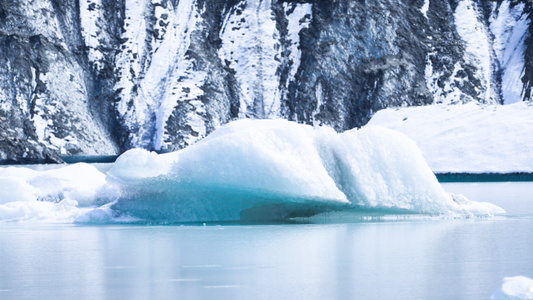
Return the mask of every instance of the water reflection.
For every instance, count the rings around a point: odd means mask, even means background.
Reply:
[[[487,299],[500,284],[503,277],[519,275],[533,277],[533,218],[529,196],[495,201],[516,216],[493,219],[465,220],[374,222],[343,224],[303,224],[232,226],[93,226],[0,224],[0,299],[214,299]]]

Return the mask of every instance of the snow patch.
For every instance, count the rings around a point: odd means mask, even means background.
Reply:
[[[148,92],[158,91],[151,96],[163,98],[156,112],[156,130],[154,140],[155,150],[166,149],[165,141],[167,137],[165,133],[165,125],[173,111],[179,101],[186,101],[195,108],[187,113],[186,123],[199,135],[195,137],[191,136],[187,137],[186,141],[189,145],[206,136],[205,120],[200,116],[205,115],[205,108],[203,103],[197,100],[203,93],[202,87],[207,76],[205,72],[194,70],[194,63],[185,55],[190,45],[190,35],[199,21],[202,13],[196,10],[196,1],[180,1],[173,17],[170,21],[171,26],[166,34],[168,37],[153,56],[154,66],[149,69],[145,80],[142,84],[142,89]],[[157,82],[163,68],[169,68],[169,77]],[[172,57],[168,65],[165,57]]]
[[[147,4],[147,0],[127,0],[125,3],[125,17],[122,38],[125,42],[121,46],[121,51],[117,56],[116,61],[118,73],[120,79],[116,86],[116,90],[120,91],[120,100],[117,105],[117,110],[124,119],[129,128],[138,128],[142,137],[143,131],[142,125],[150,120],[150,106],[148,101],[153,100],[137,96],[138,91],[134,90],[137,77],[141,75],[144,59],[146,55],[145,51],[146,29],[145,19],[143,13]],[[139,146],[142,142],[138,135],[132,138],[132,144]]]
[[[313,124],[317,124],[319,120],[316,119],[316,117],[320,112],[320,108],[323,102],[323,89],[321,81],[318,81],[315,87],[315,95],[317,102],[316,106],[312,113]]]
[[[60,24],[55,13],[56,10],[53,6],[52,1],[21,0],[17,2],[17,7],[20,8],[20,15],[24,16],[24,20],[31,29],[32,35],[40,35],[44,36],[60,45],[64,49],[68,49],[68,48],[64,41],[64,37],[60,28]]]
[[[439,83],[444,75],[444,72],[435,72],[431,61],[430,57],[436,55],[436,53],[429,53],[426,58],[425,79],[428,89],[433,95],[435,104],[457,104],[467,102],[465,99],[472,100],[470,97],[462,93],[458,86],[462,86],[466,79],[459,77],[458,74],[463,69],[458,61],[454,66],[454,70],[452,75],[446,80],[444,82],[443,86]]]
[[[423,14],[426,19],[428,18],[427,16],[427,12],[429,8],[430,0],[424,0],[424,3],[420,10],[422,14]]]
[[[121,80],[115,88],[121,92],[118,110],[133,133],[131,137],[131,145],[145,148],[166,149],[166,138],[165,127],[168,120],[179,101],[188,101],[194,108],[193,112],[187,113],[187,123],[199,134],[195,137],[190,137],[190,144],[206,135],[206,129],[202,115],[205,111],[203,103],[195,100],[203,94],[202,87],[205,81],[206,73],[194,69],[194,64],[186,55],[189,48],[191,35],[200,19],[202,12],[198,11],[195,0],[181,0],[175,8],[169,0],[164,7],[159,1],[155,0],[150,3],[141,0],[128,0],[126,4],[126,20],[124,37],[128,41],[123,45],[124,49],[119,56],[118,63],[121,74]],[[149,4],[153,5],[155,21],[154,36],[147,36],[146,18],[143,7]]]
[[[80,0],[79,3],[80,8],[81,32],[85,42],[85,44],[89,49],[88,57],[90,62],[91,62],[96,70],[100,71],[103,67],[102,61],[104,58],[104,54],[99,49],[102,45],[106,45],[109,38],[106,33],[102,30],[100,22],[104,19],[101,0]]]
[[[32,119],[39,141],[49,148],[56,150],[62,155],[112,155],[118,152],[108,133],[97,120],[93,119],[89,112],[87,94],[85,87],[81,78],[83,73],[79,66],[66,61],[60,61],[49,65],[49,72],[34,75],[50,89],[42,93],[37,91],[32,95],[34,105]],[[69,99],[68,103],[63,102],[58,99]],[[64,120],[76,120],[76,122],[70,122]],[[72,79],[65,81],[65,77]]]

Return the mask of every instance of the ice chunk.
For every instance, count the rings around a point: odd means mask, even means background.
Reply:
[[[103,187],[106,186],[105,175],[91,165],[80,163],[52,170],[42,171],[37,171],[26,168],[17,168],[13,167],[0,169],[0,184],[2,188],[0,192],[0,220],[29,219],[44,219],[58,221],[71,221],[83,211],[79,208],[94,206],[97,200],[111,195],[111,189],[104,190],[106,195],[102,195]]]
[[[370,127],[360,130],[352,130],[338,135],[330,130],[322,130],[318,140],[323,152],[324,162],[331,174],[353,205],[369,208],[392,208],[425,213],[439,213],[454,210],[454,205],[449,196],[442,188],[422,157],[414,142],[402,134],[380,127]]]
[[[526,300],[533,299],[533,280],[529,278],[522,276],[517,276],[513,277],[508,277],[504,278],[503,282],[502,287],[495,292],[490,299],[497,300]]]
[[[440,215],[489,215],[504,212],[496,206],[469,201],[461,196],[447,194],[440,185],[426,163],[415,143],[400,133],[380,127],[371,127],[339,133],[330,128],[316,128],[283,120],[240,120],[226,125],[198,143],[177,152],[162,154],[136,149],[124,153],[105,176],[94,167],[86,164],[78,164],[47,171],[36,171],[25,168],[12,168],[0,169],[0,220],[41,220],[59,222],[103,223],[126,222],[156,222],[160,223],[259,220],[280,220],[312,216],[323,212],[340,211],[388,211]]]
[[[282,120],[270,121],[240,120],[224,126],[202,141],[183,150],[171,154],[159,155],[146,153],[135,155],[127,152],[109,172],[109,180],[123,185],[123,198],[114,208],[139,218],[171,221],[233,221],[245,218],[271,218],[274,214],[283,219],[296,211],[328,210],[349,203],[343,193],[339,190],[322,163],[319,153],[314,144],[313,128]],[[144,172],[155,175],[132,183],[122,166],[134,165],[138,160],[137,156],[144,157],[149,155],[152,159],[161,158],[160,162],[154,162],[153,167],[157,168],[161,161],[172,161],[172,167],[165,175],[156,170]]]
[[[112,177],[125,181],[129,181],[153,177],[169,173],[171,170],[172,160],[176,157],[172,155],[159,155],[155,152],[151,152],[141,149],[133,149],[126,152],[117,159],[110,173]]]
[[[2,188],[0,191],[0,205],[8,202],[15,201],[19,202],[22,201],[30,201],[35,198],[34,194],[35,194],[34,188],[21,178],[15,177],[0,177],[0,185]]]
[[[359,208],[364,209],[389,209],[415,213],[438,214],[487,215],[504,212],[499,208],[491,205],[471,202],[462,197],[458,202],[444,191],[431,171],[413,141],[400,133],[377,127],[349,131],[339,134],[328,128],[315,128],[282,120],[239,120],[224,126],[202,141],[181,151],[163,155],[136,150],[125,153],[109,172],[108,181],[121,186],[121,199],[112,207],[119,215],[154,221],[180,222],[195,221],[233,221],[252,218],[281,219],[314,215],[323,211]],[[130,168],[143,170],[138,176]]]

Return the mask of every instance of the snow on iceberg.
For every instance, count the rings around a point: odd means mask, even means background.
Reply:
[[[504,278],[503,282],[502,287],[495,292],[490,299],[495,300],[529,300],[533,299],[533,280],[529,278],[522,276],[516,276],[514,277],[508,277]]]
[[[0,183],[8,188],[0,192],[0,220],[42,220],[55,219],[65,221],[106,223],[135,221],[160,223],[222,221],[281,220],[306,217],[329,211],[364,211],[464,216],[497,214],[505,211],[491,204],[474,202],[445,192],[424,160],[415,143],[402,134],[385,128],[373,127],[339,133],[330,128],[316,128],[282,120],[240,120],[226,125],[196,144],[177,152],[162,154],[136,149],[128,151],[119,157],[106,176],[90,165],[79,164],[55,170],[40,172],[22,168],[0,169]]]
[[[321,158],[313,137],[313,128],[285,121],[261,121],[241,120],[224,126],[200,142],[180,151],[159,155],[142,150],[130,150],[120,157],[108,174],[108,180],[122,188],[122,197],[114,207],[118,211],[141,219],[174,222],[203,221],[234,221],[244,219],[282,219],[297,215],[311,215],[318,211],[340,209],[350,204],[345,196],[338,188],[321,162]],[[130,171],[142,168],[146,170],[137,175]],[[171,165],[162,173],[160,165]]]
[[[414,213],[438,214],[487,215],[504,212],[500,208],[487,204],[472,202],[463,197],[455,197],[445,192],[427,165],[415,144],[402,134],[382,128],[374,127],[338,133],[329,128],[315,128],[282,120],[239,120],[224,126],[199,143],[177,152],[159,155],[142,150],[131,150],[120,157],[108,174],[108,181],[120,187],[122,196],[112,207],[118,214],[150,221],[182,222],[197,221],[234,221],[246,219],[283,219],[308,216],[327,211],[362,209],[367,210],[393,210]]]

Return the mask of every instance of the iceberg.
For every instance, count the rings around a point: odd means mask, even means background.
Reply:
[[[284,220],[309,217],[326,212],[372,211],[453,216],[486,216],[503,213],[502,209],[490,204],[470,201],[463,196],[446,193],[433,174],[415,143],[401,133],[380,127],[367,127],[339,133],[328,127],[313,127],[283,120],[254,120],[244,119],[227,124],[196,144],[177,152],[158,154],[140,149],[133,149],[120,156],[106,175],[86,163],[43,172],[11,168],[0,170],[0,182],[10,188],[0,194],[0,220],[42,218],[43,211],[24,213],[37,202],[52,206],[46,208],[53,216],[61,215],[65,221],[106,223],[111,222],[148,222],[152,223],[213,222]],[[18,214],[8,210],[22,205]]]
[[[90,210],[99,203],[98,199],[102,199],[112,194],[111,190],[106,187],[106,175],[99,171],[93,166],[83,163],[80,163],[46,171],[36,171],[28,168],[16,167],[0,168],[0,220],[8,221],[19,220],[41,220],[57,222],[73,222],[78,215]]]
[[[490,299],[495,300],[529,300],[533,299],[533,280],[529,278],[522,276],[516,276],[514,277],[508,277],[504,278],[503,282],[502,287],[493,294]]]

